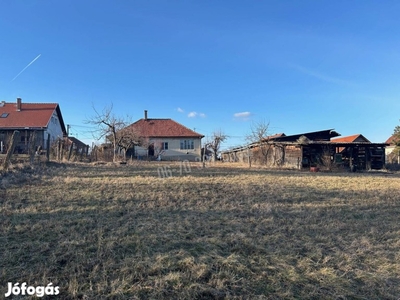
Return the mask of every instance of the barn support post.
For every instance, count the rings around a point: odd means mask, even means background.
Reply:
[[[386,164],[385,148],[386,147],[381,147],[382,151],[382,157],[381,155],[382,163],[382,167],[384,168]]]
[[[6,169],[8,168],[12,155],[18,142],[20,138],[20,132],[15,130],[12,136],[10,145],[7,152],[6,157],[3,163],[3,168]]]
[[[349,165],[351,171],[353,167],[353,147],[349,147],[350,154],[349,157]]]
[[[371,154],[370,150],[371,151],[370,147],[365,147],[365,167],[367,171],[370,171],[371,169]]]
[[[302,146],[300,146],[300,157],[299,170],[301,170],[303,165],[303,155],[304,147]]]

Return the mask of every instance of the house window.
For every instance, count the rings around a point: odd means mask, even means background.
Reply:
[[[163,142],[162,145],[162,150],[168,150],[168,142]]]
[[[194,149],[194,140],[181,140],[180,143],[180,148],[181,150]]]
[[[1,118],[5,118],[10,114],[8,113],[2,113],[0,117]]]

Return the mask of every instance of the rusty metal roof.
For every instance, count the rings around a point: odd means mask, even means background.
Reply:
[[[361,134],[354,134],[354,135],[337,138],[331,139],[331,142],[338,143],[342,142],[347,143],[351,143],[357,141],[357,139],[360,139],[364,141],[365,142],[370,142],[366,137]]]

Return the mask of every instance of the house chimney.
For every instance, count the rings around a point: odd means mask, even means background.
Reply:
[[[17,98],[17,111],[21,111],[21,98]]]
[[[146,122],[147,120],[147,110],[144,110],[144,118]]]

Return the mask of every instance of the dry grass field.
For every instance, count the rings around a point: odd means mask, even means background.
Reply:
[[[46,285],[51,282],[61,289],[56,299],[400,299],[400,178],[399,174],[375,173],[315,173],[292,171],[273,171],[235,167],[226,163],[202,169],[193,163],[189,165],[143,163],[134,165],[101,165],[57,164],[12,171],[1,175],[0,196],[0,285],[1,298],[7,292],[7,282],[27,282],[30,286]]]

